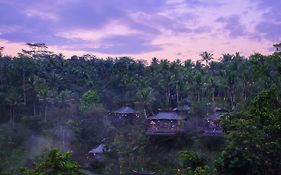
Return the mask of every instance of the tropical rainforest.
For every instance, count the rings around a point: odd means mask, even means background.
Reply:
[[[247,58],[238,53],[232,54],[224,54],[219,58],[214,59],[212,54],[208,52],[202,52],[198,57],[198,61],[179,59],[172,61],[153,58],[149,61],[127,57],[110,58],[98,58],[92,55],[74,56],[67,58],[63,55],[50,52],[45,44],[36,44],[28,43],[29,50],[24,50],[15,57],[4,55],[4,47],[1,47],[0,64],[0,174],[13,175],[78,175],[82,174],[123,175],[132,174],[132,170],[147,170],[159,175],[251,175],[278,175],[281,171],[281,53],[274,53],[270,55],[263,55],[256,53]],[[145,119],[161,109],[168,110],[186,104],[190,107],[190,112],[187,116],[187,121],[191,123],[184,135],[167,138],[155,138],[145,134]],[[220,123],[224,130],[224,137],[202,137],[199,131],[200,122],[209,111],[210,105],[219,106],[231,111],[228,116],[222,115]],[[141,118],[135,124],[116,127],[105,120],[108,113],[124,106],[129,106],[137,110]],[[106,144],[111,150],[99,166],[89,166],[87,157],[88,151],[101,143]]]

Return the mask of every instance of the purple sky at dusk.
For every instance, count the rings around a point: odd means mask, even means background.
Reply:
[[[211,51],[217,59],[221,54],[239,52],[243,55],[248,56],[256,52],[267,54],[272,53],[272,44],[281,42],[281,0],[238,0],[234,1],[222,0],[108,0],[0,0],[0,46],[5,46],[4,54],[13,55],[19,52],[26,42],[45,42],[55,54],[61,52],[66,56],[90,53],[99,57],[115,56],[129,56],[140,59],[148,59],[155,57],[173,60],[177,58],[198,60],[201,51]]]

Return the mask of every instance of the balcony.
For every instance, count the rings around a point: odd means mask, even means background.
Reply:
[[[179,134],[184,133],[184,131],[185,131],[183,127],[179,127],[175,128],[148,128],[146,132],[146,135],[153,135],[168,136],[173,136]]]

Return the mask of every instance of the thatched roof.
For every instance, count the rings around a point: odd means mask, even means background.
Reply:
[[[128,114],[132,114],[137,112],[133,109],[127,106],[125,107],[120,108],[117,110],[112,112],[115,113],[123,113],[124,115],[124,113]]]
[[[96,147],[90,150],[89,153],[99,154],[100,152],[100,154],[105,152],[106,150],[105,145],[103,144],[101,144]]]
[[[169,120],[181,120],[185,119],[185,118],[181,116],[174,112],[159,112],[159,113],[155,115],[148,118],[150,120],[154,120],[152,119],[159,120],[166,120],[164,119]]]

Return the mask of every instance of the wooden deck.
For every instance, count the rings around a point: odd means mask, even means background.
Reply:
[[[158,135],[169,136],[178,135],[176,134],[184,133],[185,129],[184,131],[184,128],[171,129],[163,128],[159,128],[155,129],[147,129],[146,134],[147,135]]]
[[[203,130],[203,135],[206,136],[224,136],[224,134],[223,130]]]

